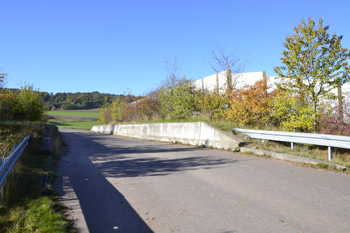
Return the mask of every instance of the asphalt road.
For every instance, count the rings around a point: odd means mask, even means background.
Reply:
[[[154,142],[93,133],[85,131],[61,129],[64,140],[68,146],[57,166],[59,177],[52,186],[62,195],[62,202],[70,208],[70,216],[79,232],[138,232],[211,232],[340,232],[350,232],[350,176],[342,174],[297,166],[287,162],[248,156],[224,151],[180,145]]]

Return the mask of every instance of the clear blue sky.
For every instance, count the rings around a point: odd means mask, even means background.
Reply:
[[[323,16],[324,25],[330,25],[329,33],[343,35],[342,46],[350,49],[350,1],[325,0],[311,1],[307,0],[285,1],[226,1],[222,0],[208,1],[175,0],[171,1],[158,0],[129,1],[105,0],[46,0],[42,1],[32,0],[1,0],[0,5],[1,12],[0,23],[0,67],[9,74],[8,88],[18,88],[19,82],[28,82],[43,91],[52,92],[88,92],[97,91],[103,93],[122,94],[129,88],[134,95],[140,95],[153,88],[165,78],[164,63],[165,58],[173,59],[176,55],[181,66],[181,73],[189,78],[199,79],[215,73],[205,61],[212,59],[210,51],[216,48],[213,41],[222,46],[227,45],[228,51],[234,51],[243,58],[250,53],[250,64],[246,72],[266,71],[268,75],[274,76],[273,67],[281,64],[279,59],[282,53],[285,36],[293,34],[293,27],[300,23],[301,18],[313,17],[316,21]]]

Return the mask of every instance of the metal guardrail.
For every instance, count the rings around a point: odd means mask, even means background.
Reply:
[[[350,137],[344,136],[339,136],[322,134],[300,133],[285,132],[275,131],[253,130],[242,129],[238,128],[233,128],[234,131],[240,132],[248,135],[249,137],[257,139],[278,141],[289,142],[291,143],[291,149],[294,149],[294,143],[309,144],[313,145],[328,146],[328,160],[332,160],[332,149],[333,147],[337,148],[341,148],[350,149]]]
[[[1,164],[0,171],[0,189],[2,189],[6,179],[15,165],[18,159],[19,159],[23,152],[26,147],[27,147],[29,138],[30,138],[30,135],[28,135],[20,144],[20,145],[16,147],[16,148],[10,156],[4,159],[2,159],[3,164]]]

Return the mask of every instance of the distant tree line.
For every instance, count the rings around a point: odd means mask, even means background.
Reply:
[[[92,109],[101,107],[107,103],[109,103],[118,99],[122,99],[125,97],[123,94],[119,95],[112,94],[108,94],[96,92],[82,93],[79,92],[75,93],[56,93],[56,94],[45,92],[37,91],[42,95],[43,99],[44,106],[46,110],[64,110],[87,109]],[[14,95],[19,95],[21,91],[20,89],[4,89],[3,92],[10,92]]]

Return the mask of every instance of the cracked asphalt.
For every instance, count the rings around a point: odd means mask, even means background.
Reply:
[[[248,156],[242,154],[183,145],[163,143],[99,134],[86,131],[60,129],[67,146],[57,165],[58,177],[53,184],[53,188],[62,196],[61,202],[69,207],[68,214],[78,232],[163,232],[220,232],[224,233],[233,232],[348,232],[350,228],[350,176],[344,174],[300,167],[287,162]]]

